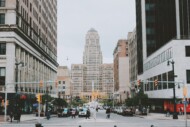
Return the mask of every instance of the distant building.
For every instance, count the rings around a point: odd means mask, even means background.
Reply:
[[[70,76],[70,72],[67,66],[59,66],[57,72],[58,72],[57,75],[58,88],[57,97],[62,98],[66,100],[68,101],[66,102],[70,102],[71,100],[72,84]]]
[[[131,85],[131,96],[133,97],[135,93],[134,94],[135,90],[135,85],[137,81],[138,72],[137,61],[138,63],[137,58],[137,41],[136,30],[135,28],[133,32],[129,32],[128,35],[128,39],[127,37],[129,48],[128,47],[129,51],[129,77]]]
[[[100,65],[100,83],[102,86],[102,91],[100,92],[105,93],[103,94],[107,96],[107,98],[112,99],[113,97],[114,92],[113,87],[114,82],[113,79],[113,64],[104,64]]]
[[[96,99],[105,97],[106,96],[107,98],[111,98],[113,93],[113,65],[111,64],[102,64],[102,53],[100,47],[99,41],[99,37],[98,33],[95,29],[91,28],[87,33],[86,38],[85,48],[83,54],[83,64],[74,64],[71,66],[71,70],[72,86],[73,86],[72,91],[72,96],[80,96],[80,97],[88,100],[89,101]]]
[[[99,41],[99,37],[98,33],[95,29],[91,28],[87,33],[86,37],[85,50],[84,48],[83,59],[83,63],[86,67],[86,73],[84,83],[84,89],[83,87],[84,92],[92,92],[92,81],[94,84],[94,90],[102,90],[102,86],[100,84],[100,66],[102,63],[102,53],[100,47]]]
[[[83,89],[84,85],[83,87],[84,81],[84,75],[86,68],[83,64],[72,64],[71,67],[71,71],[72,87],[72,91],[71,93],[73,97],[80,96],[83,91]]]
[[[128,48],[128,44],[127,40],[119,40],[116,46],[113,54],[114,58],[114,90],[117,94],[118,95],[118,99],[120,102],[124,102],[124,100],[128,98],[130,95],[130,91],[129,74],[129,65]]]

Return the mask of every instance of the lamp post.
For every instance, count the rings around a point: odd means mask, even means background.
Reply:
[[[45,101],[46,105],[46,109],[45,114],[47,117],[48,107],[48,91],[49,93],[48,88],[46,85],[46,99]]]
[[[173,99],[174,107],[173,119],[178,119],[178,115],[176,111],[176,101],[175,88],[175,82],[173,85],[173,97],[174,95]],[[175,77],[174,66],[175,62],[172,60],[173,61],[168,61],[167,65],[168,63],[168,67],[169,66],[171,62],[172,66],[173,77],[175,80],[176,75]]]
[[[17,98],[18,86],[18,82],[17,84],[18,80],[18,67],[21,63],[22,66],[24,66],[24,64],[21,60],[21,62],[17,62],[15,63],[16,67],[16,77],[15,81],[16,83],[15,88],[16,98],[15,102],[16,104],[16,108],[17,106]]]

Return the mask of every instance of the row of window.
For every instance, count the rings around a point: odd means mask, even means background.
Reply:
[[[5,24],[5,15],[6,14],[0,13],[0,24]]]
[[[164,73],[160,75],[155,76],[146,80],[151,81],[153,81],[145,84],[144,85],[144,90],[147,91],[157,90],[168,89],[173,88],[174,83],[171,83],[174,81],[173,72],[174,71],[169,71],[171,72]],[[186,70],[186,75],[187,83],[190,83],[190,70]],[[163,82],[158,82],[157,86],[155,86],[154,81],[155,80],[157,79],[159,81],[165,81]]]
[[[0,7],[5,7],[5,0],[0,0]]]
[[[59,84],[65,84],[65,81],[58,81]]]
[[[6,53],[6,43],[0,43],[0,55],[5,55]]]
[[[5,85],[5,79],[6,71],[5,67],[0,67],[0,85]]]

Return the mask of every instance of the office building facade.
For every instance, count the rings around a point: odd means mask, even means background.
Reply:
[[[129,65],[128,48],[128,41],[126,40],[119,40],[114,50],[113,57],[114,55],[114,64],[113,62],[114,70],[114,93],[118,94],[117,95],[117,100],[120,102],[124,102],[125,100],[125,99],[129,98],[130,94],[130,90],[129,73]]]
[[[37,1],[39,0],[25,0],[21,1],[17,0],[0,0],[0,48],[1,46],[0,53],[0,66],[1,76],[0,91],[3,91],[5,84],[14,83],[6,90],[11,93],[15,93],[15,86],[14,82],[38,82],[41,80],[45,82],[50,80],[55,82],[58,63],[57,62],[57,1],[45,0]]]
[[[155,110],[161,111],[166,110],[165,103],[171,102],[174,95],[173,90],[174,86],[176,90],[176,96],[179,100],[183,98],[183,88],[186,84],[189,91],[190,90],[189,81],[189,73],[190,67],[188,63],[189,59],[188,51],[190,44],[190,21],[190,9],[189,11],[190,2],[187,0],[140,0],[136,0],[136,20],[137,28],[136,26],[137,40],[138,77],[143,83],[143,89],[148,96]],[[174,72],[177,77],[173,75],[173,69],[170,61],[174,61]],[[160,81],[156,87],[153,82],[156,80]],[[167,66],[169,61],[170,65],[171,66]],[[187,99],[190,95],[188,92]]]
[[[98,32],[94,29],[92,28],[87,32],[86,37],[86,41],[84,50],[83,55],[83,64],[72,64],[71,69],[72,89],[72,96],[74,97],[78,96],[89,101],[95,100],[98,99],[107,99],[112,97],[113,91],[113,64],[103,64],[102,61],[102,53],[100,48],[99,37]]]
[[[68,103],[71,102],[72,96],[71,98],[72,84],[70,73],[70,72],[69,68],[66,66],[59,66],[57,70],[57,81],[58,83],[57,90],[58,88],[57,97],[65,99]]]
[[[137,42],[136,29],[134,29],[133,32],[129,32],[128,34],[127,41],[128,39],[129,51],[129,77],[131,86],[130,88],[131,92],[131,96],[134,97],[135,93],[135,84],[137,81],[138,74],[137,57]]]
[[[84,86],[83,90],[86,92],[92,92],[92,89],[97,90],[102,90],[102,86],[100,84],[100,66],[102,63],[102,54],[99,42],[99,37],[98,32],[94,29],[92,28],[87,32],[86,37],[86,41],[84,50],[83,55],[83,63],[86,67],[86,73],[84,81]],[[94,88],[92,88],[92,87],[92,82],[94,86]]]

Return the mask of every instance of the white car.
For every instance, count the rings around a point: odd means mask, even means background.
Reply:
[[[79,109],[79,113],[78,116],[80,117],[84,116],[85,118],[87,114],[87,108],[81,108],[83,109]]]

